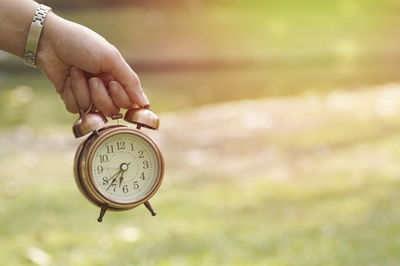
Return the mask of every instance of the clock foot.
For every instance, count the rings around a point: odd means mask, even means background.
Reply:
[[[98,222],[102,222],[103,218],[103,216],[104,216],[108,206],[103,206],[101,209],[100,214],[97,220]]]
[[[150,201],[146,201],[144,204],[146,208],[150,211],[152,216],[156,216],[156,214],[153,209],[149,202]]]

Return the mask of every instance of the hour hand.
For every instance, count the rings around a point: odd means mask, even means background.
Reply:
[[[119,188],[121,186],[123,179],[123,173],[122,173],[119,179]]]

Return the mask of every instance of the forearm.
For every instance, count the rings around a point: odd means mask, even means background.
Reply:
[[[2,50],[23,58],[24,56],[25,46],[27,37],[35,10],[39,4],[31,0],[0,0],[0,50]]]

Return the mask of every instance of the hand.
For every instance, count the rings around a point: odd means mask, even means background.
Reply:
[[[49,13],[45,21],[38,52],[37,62],[39,67],[53,84],[63,100],[68,111],[74,113],[87,109],[92,100],[96,108],[108,116],[119,113],[119,108],[131,108],[137,105],[142,106],[148,105],[149,101],[143,92],[138,76],[129,66],[116,48],[95,32],[83,26],[63,19],[53,13]]]

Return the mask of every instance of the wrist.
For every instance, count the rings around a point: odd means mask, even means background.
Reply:
[[[34,13],[39,4],[33,1],[0,1],[0,33],[0,49],[20,57],[24,58],[25,45]]]
[[[26,41],[25,51],[24,56],[25,65],[35,68],[39,67],[37,66],[37,54],[39,46],[43,31],[45,21],[49,12],[51,12],[51,8],[47,6],[41,4],[35,11],[32,20],[28,35]]]
[[[56,35],[59,22],[57,21],[60,19],[57,15],[52,12],[50,12],[47,16],[45,21],[44,24],[41,37],[39,41],[39,44],[37,52],[37,65],[40,67],[46,61],[46,57],[50,55],[48,54],[54,51],[54,46],[56,38],[57,38]]]

